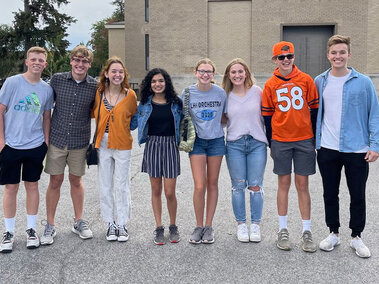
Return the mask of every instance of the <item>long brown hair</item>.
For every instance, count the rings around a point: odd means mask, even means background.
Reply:
[[[125,65],[119,57],[113,56],[106,61],[105,65],[102,70],[99,77],[99,91],[104,91],[107,87],[108,82],[108,78],[105,77],[105,72],[109,72],[110,67],[113,63],[117,63],[121,64],[125,74],[123,82],[121,84],[121,89],[124,90],[125,88],[129,89],[130,87],[128,80],[129,73],[128,75]]]

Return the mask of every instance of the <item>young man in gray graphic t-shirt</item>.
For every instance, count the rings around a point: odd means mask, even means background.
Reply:
[[[5,230],[0,246],[0,252],[12,252],[15,228],[16,200],[22,171],[22,178],[26,190],[27,234],[27,248],[39,248],[40,242],[36,230],[36,224],[39,202],[38,181],[42,172],[44,159],[49,141],[51,110],[53,106],[53,89],[41,79],[42,72],[47,65],[46,59],[47,55],[45,49],[38,47],[33,47],[28,50],[25,62],[27,69],[26,73],[13,76],[7,79],[0,92],[0,184],[5,186],[3,200]]]

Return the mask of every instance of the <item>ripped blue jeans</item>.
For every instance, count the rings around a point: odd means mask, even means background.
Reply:
[[[226,147],[227,149],[226,159],[232,185],[232,204],[235,217],[237,222],[241,223],[246,221],[245,196],[245,190],[247,187],[250,197],[250,203],[251,219],[252,223],[260,223],[262,216],[262,212],[264,200],[263,195],[263,180],[267,157],[267,149],[266,144],[260,141],[256,140],[250,135],[246,135],[235,141],[227,141]],[[259,187],[259,191],[253,191],[250,187]]]

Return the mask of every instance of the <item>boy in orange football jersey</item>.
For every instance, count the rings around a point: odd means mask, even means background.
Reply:
[[[299,207],[303,225],[302,244],[302,249],[307,252],[314,252],[318,249],[312,239],[310,214],[311,208],[311,203],[308,185],[308,176],[315,173],[315,164],[314,133],[318,107],[318,94],[314,83],[311,77],[298,69],[294,64],[294,45],[290,42],[282,41],[274,45],[272,61],[278,66],[275,70],[272,77],[266,82],[263,92],[262,103],[262,113],[264,117],[266,128],[266,133],[271,149],[271,156],[274,162],[274,173],[278,175],[277,210],[278,208],[279,229],[277,243],[278,248],[284,250],[290,250],[289,234],[287,228],[288,195],[291,182],[292,161],[294,163],[295,183],[298,195]]]

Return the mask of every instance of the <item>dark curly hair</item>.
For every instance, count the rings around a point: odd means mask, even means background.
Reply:
[[[165,98],[168,104],[169,103],[176,103],[182,106],[182,103],[174,89],[170,75],[164,69],[160,68],[155,68],[151,70],[150,70],[142,81],[141,86],[141,99],[140,103],[145,104],[148,100],[149,97],[154,95],[154,93],[151,88],[151,83],[152,79],[155,75],[160,74],[162,75],[165,81]]]

